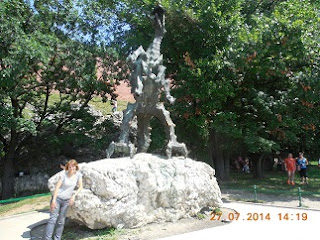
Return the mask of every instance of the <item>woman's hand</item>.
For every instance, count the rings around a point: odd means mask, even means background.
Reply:
[[[58,193],[59,190],[62,184],[62,182],[61,178],[60,178],[57,183],[54,191],[52,200],[50,206],[50,211],[53,212],[56,207],[56,201]]]
[[[53,212],[56,207],[56,202],[54,199],[51,203],[50,207],[50,211]]]
[[[69,206],[72,206],[73,205],[75,200],[75,196],[72,196],[69,201]]]

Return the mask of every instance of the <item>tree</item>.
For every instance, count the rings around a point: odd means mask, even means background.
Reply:
[[[2,190],[1,197],[5,199],[14,196],[13,182],[15,167],[15,162],[20,155],[27,150],[26,146],[35,139],[44,139],[45,135],[58,136],[65,131],[75,131],[69,126],[74,126],[75,122],[84,117],[84,111],[92,97],[100,95],[105,101],[108,94],[113,94],[112,86],[118,81],[111,78],[107,71],[114,66],[114,55],[104,47],[99,26],[106,26],[110,21],[113,1],[104,1],[110,8],[103,8],[95,2],[79,1],[34,1],[34,5],[25,1],[16,0],[8,1],[0,1],[0,71],[0,149],[1,153],[0,163],[3,167],[2,176]],[[105,70],[101,77],[97,79],[97,66]]]
[[[297,106],[301,116],[310,114],[311,106],[305,97],[318,89],[317,78],[312,69],[318,53],[317,48],[308,35],[314,35],[317,31],[317,19],[316,4],[311,1],[303,1],[303,8],[300,1],[217,1],[161,1],[167,11],[166,18],[167,33],[162,44],[162,52],[165,58],[168,76],[173,79],[173,95],[178,98],[173,108],[178,131],[192,149],[210,149],[215,168],[220,179],[228,178],[228,156],[241,149],[255,157],[257,177],[263,177],[262,168],[263,154],[300,146],[302,137],[314,134],[310,129],[306,130],[314,120],[314,115],[308,120],[295,116]],[[150,41],[152,32],[146,16],[156,1],[124,1],[121,10],[117,16],[130,26],[121,35],[123,50],[129,51],[133,49]],[[309,85],[311,78],[314,85],[311,91],[304,91]]]
[[[313,67],[313,63],[317,55],[313,52],[318,51],[315,45],[309,41],[310,35],[315,36],[317,27],[313,20],[316,16],[315,5],[305,0],[302,8],[301,1],[288,1],[276,4],[268,14],[257,13],[252,15],[249,21],[252,25],[245,25],[241,34],[242,42],[239,46],[245,51],[235,51],[240,53],[240,57],[235,62],[239,73],[242,77],[240,84],[239,93],[242,98],[243,107],[239,109],[245,116],[239,124],[245,144],[249,152],[257,154],[269,153],[276,151],[292,151],[296,149],[307,150],[304,144],[309,137],[304,139],[304,135],[312,135],[312,127],[318,113],[317,110],[310,116],[310,103],[317,101],[318,97],[309,90],[310,86],[308,82],[316,82],[316,74],[311,74]],[[258,156],[257,169],[257,176],[262,178],[262,158]],[[312,94],[313,101],[305,100],[306,91],[310,98]],[[319,84],[313,84],[313,90],[320,88]],[[309,78],[306,83],[305,73]]]

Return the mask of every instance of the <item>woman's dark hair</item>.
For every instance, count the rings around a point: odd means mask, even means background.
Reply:
[[[60,165],[66,166],[65,165],[69,162],[67,161],[69,160],[65,159],[60,161]]]

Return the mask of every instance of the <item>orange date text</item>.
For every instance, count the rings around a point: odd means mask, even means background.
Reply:
[[[226,220],[230,221],[234,221],[243,220],[250,221],[267,220],[271,220],[270,213],[248,213],[244,215],[242,215],[238,212],[230,212],[232,213],[228,213],[226,217]],[[215,220],[219,221],[221,219],[221,215],[218,215],[213,212],[211,212],[211,216],[210,220]]]
[[[285,221],[293,220],[300,221],[305,221],[309,218],[308,217],[307,213],[282,213],[274,214],[272,217],[270,213],[261,213],[255,212],[243,214],[241,214],[238,212],[232,212],[223,215],[223,220],[221,214],[217,214],[213,211],[212,210],[210,220],[215,221],[225,220],[230,221],[239,221],[237,220],[246,221],[268,221],[272,220]]]

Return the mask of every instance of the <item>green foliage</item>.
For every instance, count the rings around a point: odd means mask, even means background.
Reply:
[[[1,57],[0,95],[2,100],[0,122],[2,136],[7,136],[7,131],[15,131],[21,134],[21,139],[30,134],[35,135],[40,132],[45,125],[57,125],[56,131],[60,129],[79,115],[87,105],[94,95],[99,95],[105,100],[108,94],[113,94],[109,84],[110,77],[104,74],[97,80],[97,65],[109,67],[112,55],[108,55],[109,59],[103,57],[106,51],[93,45],[87,45],[75,39],[80,35],[91,34],[91,40],[97,37],[93,36],[98,24],[107,23],[108,19],[99,19],[95,24],[92,18],[94,11],[88,12],[88,6],[82,1],[63,1],[35,1],[33,8],[29,5],[20,1],[2,1],[1,6],[1,26],[2,30]],[[74,103],[80,104],[78,109],[71,108]],[[23,113],[32,116],[27,118]],[[80,5],[82,11],[78,10]],[[75,4],[79,4],[78,9]],[[11,140],[6,138],[7,142]]]
[[[197,213],[196,217],[198,220],[202,220],[206,218],[206,215],[201,213]]]
[[[215,209],[214,207],[213,213],[220,216],[222,215],[222,212],[220,208],[216,207]]]
[[[167,74],[172,80],[172,93],[177,99],[174,106],[167,106],[177,126],[177,134],[194,153],[203,153],[209,149],[221,152],[221,157],[241,152],[260,154],[266,152],[304,150],[316,155],[320,146],[319,85],[320,19],[318,9],[319,2],[307,0],[273,1],[213,0],[207,1],[165,0],[160,2],[166,8],[166,34],[161,47]],[[65,142],[73,142],[80,145],[87,142],[97,146],[105,144],[103,135],[108,133],[109,126],[107,122],[96,125],[97,117],[88,114],[87,105],[98,97],[107,103],[107,96],[114,96],[113,88],[128,72],[115,63],[122,63],[121,59],[140,45],[147,48],[153,37],[153,29],[148,16],[158,1],[154,0],[94,1],[79,0],[69,1],[34,1],[0,1],[0,70],[0,159],[6,159],[10,149],[21,151],[30,138],[46,139],[60,146]],[[155,123],[152,149],[159,152],[164,143],[162,129]]]
[[[307,36],[312,35],[314,23],[311,19],[314,19],[316,13],[311,5],[307,0],[301,8],[301,1],[288,1],[274,6],[274,10],[266,16],[259,13],[251,15],[252,22],[252,26],[246,26],[243,30],[240,36],[243,41],[241,48],[248,51],[243,51],[244,55],[240,58],[237,67],[243,76],[241,83],[242,92],[246,92],[245,101],[245,108],[255,112],[256,120],[261,122],[257,126],[258,140],[261,136],[268,139],[266,143],[267,150],[270,140],[275,147],[269,150],[275,150],[280,147],[296,147],[304,149],[310,148],[302,145],[304,141],[302,137],[306,132],[304,127],[312,123],[304,123],[305,120],[298,116],[300,114],[306,115],[309,111],[307,104],[301,105],[305,100],[301,98],[305,90],[302,86],[310,86],[304,82],[303,75],[310,72],[312,60],[315,56],[310,55],[305,49]],[[251,125],[253,122],[248,119],[247,123]],[[316,75],[310,76],[310,79],[315,79]],[[261,130],[268,134],[261,135]],[[297,112],[297,107],[302,110]],[[251,142],[255,145],[255,140]]]
[[[99,230],[93,230],[78,226],[70,226],[69,228],[67,225],[62,236],[62,239],[71,240],[75,240],[79,239],[79,237],[84,240],[88,239],[93,240],[116,240],[120,239],[122,235],[126,233],[126,230],[123,229],[107,228]]]
[[[172,93],[178,100],[171,108],[178,133],[193,151],[202,152],[214,143],[213,136],[219,134],[220,142],[216,143],[215,148],[232,155],[242,149],[243,152],[256,153],[295,150],[317,151],[320,125],[318,121],[319,57],[319,24],[318,1],[299,0],[281,1],[242,1],[238,0],[220,1],[173,1],[167,0],[161,2],[166,10],[166,25],[167,33],[163,41],[161,50],[164,56],[168,76],[173,79]],[[155,5],[157,1],[129,1],[123,1],[118,15],[119,19],[129,26],[120,35],[115,35],[116,43],[121,42],[122,49],[125,54],[141,45],[147,47],[153,36],[152,27],[146,16]]]
[[[165,130],[162,123],[156,118],[152,118],[150,122],[151,132],[151,142],[150,146],[148,150],[149,152],[161,154],[165,154],[165,147],[167,143],[166,141],[167,141]]]
[[[119,82],[112,72],[119,70],[119,66],[113,63],[119,59],[114,50],[107,48],[102,41],[104,37],[97,28],[110,23],[112,15],[113,1],[105,1],[104,4],[109,4],[107,9],[95,1],[21,1],[17,0],[9,1],[0,1],[0,67],[1,71],[0,78],[0,138],[1,164],[17,159],[21,153],[26,154],[30,149],[26,146],[35,141],[43,143],[55,141],[60,142],[65,137],[76,137],[77,141],[84,143],[87,138],[95,139],[94,135],[101,139],[103,134],[103,130],[111,127],[106,123],[95,125],[97,118],[88,114],[87,105],[94,96],[100,96],[102,101],[106,101],[109,95],[114,96],[113,87]],[[3,165],[10,168],[11,163]],[[8,172],[8,168],[3,171]],[[4,181],[12,181],[8,179]]]

